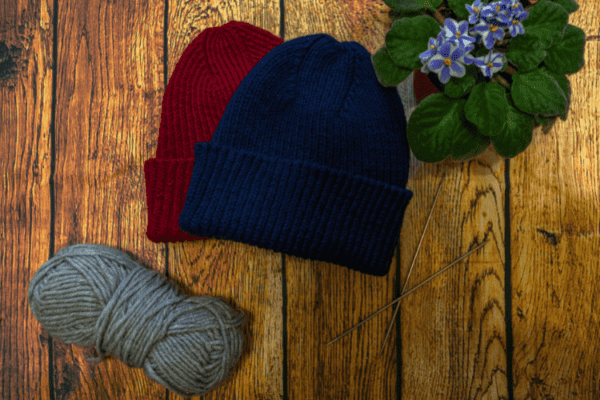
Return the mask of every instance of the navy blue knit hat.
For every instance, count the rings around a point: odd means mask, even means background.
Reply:
[[[182,230],[200,236],[232,240],[304,258],[338,264],[367,274],[381,276],[389,272],[396,242],[399,238],[405,210],[414,193],[406,189],[409,169],[409,148],[406,136],[406,121],[402,104],[395,88],[385,88],[379,84],[367,50],[357,42],[340,42],[325,33],[297,38],[276,46],[253,67],[232,96],[210,142],[199,142],[194,146],[195,160],[192,177],[179,223]]]

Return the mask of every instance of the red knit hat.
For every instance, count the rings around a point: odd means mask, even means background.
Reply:
[[[209,142],[232,95],[248,72],[272,49],[284,41],[264,30],[244,22],[231,21],[220,27],[207,28],[188,45],[177,64],[166,88],[163,100],[156,158],[147,160],[144,165],[148,214],[147,238],[154,242],[174,242],[204,239],[182,231],[179,227],[179,217],[184,205],[194,166],[194,145],[198,142]]]

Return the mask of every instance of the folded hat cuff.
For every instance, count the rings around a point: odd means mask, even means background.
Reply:
[[[193,171],[194,159],[159,159],[155,158],[146,160],[144,167],[148,215],[148,224],[146,234],[149,240],[157,243],[168,242],[193,241],[193,240],[206,239],[182,231],[179,225],[179,216],[184,205],[187,191]]]
[[[316,164],[267,156],[235,149],[210,142],[195,144],[195,161],[191,182],[178,225],[185,231],[193,234],[236,241],[307,259],[329,262],[371,275],[382,276],[389,272],[396,242],[399,237],[405,210],[413,194],[411,191],[367,178]]]

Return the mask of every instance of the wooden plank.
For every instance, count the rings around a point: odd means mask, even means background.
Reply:
[[[0,206],[2,210],[0,223],[0,399],[49,399],[48,352],[48,336],[30,310],[27,300],[28,285],[38,267],[46,261],[49,255],[48,241],[50,236],[51,214],[49,199],[50,155],[50,129],[52,106],[52,3],[35,2],[11,2],[11,6],[0,7],[0,141]]]
[[[477,266],[453,272],[417,292],[402,306],[402,396],[409,398],[447,398],[450,392],[453,398],[495,398],[491,394],[497,390],[506,393],[504,343],[503,246],[496,245],[470,257],[469,264]],[[293,332],[289,329],[290,395],[302,393],[310,398],[317,397],[325,390],[329,395],[344,393],[359,396],[368,394],[369,398],[389,398],[395,395],[396,381],[396,357],[392,346],[388,346],[383,361],[373,360],[383,338],[392,310],[384,313],[368,327],[363,335],[356,334],[333,345],[329,354],[314,348],[323,342],[323,338],[339,333],[341,329],[333,323],[325,328],[323,321],[348,321],[345,327],[352,325],[394,299],[394,271],[384,280],[366,278],[338,268],[290,259],[288,273],[288,315],[291,320],[304,318],[304,326]],[[421,254],[410,287],[426,278],[490,235],[497,238],[503,238],[503,170],[500,158],[488,151],[479,162],[470,162],[471,168],[463,172],[460,166],[447,161],[443,168],[451,170],[445,184],[445,193],[438,204],[433,219],[449,215],[463,215],[454,223],[440,224],[432,223]],[[426,165],[408,186],[416,194],[408,210],[401,236],[402,272],[407,272],[439,180],[440,166]],[[384,36],[392,23],[386,17],[386,8],[374,14],[372,10],[357,19],[384,21],[375,32],[368,32],[369,43],[360,40],[359,29],[352,27],[353,12],[336,3],[322,10],[311,4],[302,4],[303,9],[311,15],[344,15],[339,35],[352,32],[346,40],[358,39],[373,54],[384,42]],[[302,35],[314,32],[336,33],[337,19],[331,18],[320,27],[302,26],[302,21],[296,22]],[[296,32],[291,21],[286,30],[291,36]],[[440,241],[439,237],[456,238],[461,231],[460,240]],[[492,185],[480,174],[494,175]],[[302,309],[314,309],[315,316],[307,315]],[[471,183],[459,185],[464,180]],[[295,291],[298,297],[291,297]]]
[[[511,200],[512,230],[512,313],[514,340],[514,370],[515,399],[599,399],[598,376],[600,372],[600,348],[598,306],[600,299],[596,285],[600,277],[600,125],[598,120],[600,99],[598,67],[600,50],[600,20],[588,16],[599,12],[598,3],[592,0],[581,0],[577,11],[569,15],[569,23],[583,29],[587,37],[584,68],[568,77],[572,90],[570,107],[566,121],[558,120],[549,134],[535,133],[530,150],[511,162],[512,196]]]
[[[282,257],[279,253],[228,240],[209,239],[202,241],[191,241],[169,244],[169,276],[193,295],[208,295],[222,297],[233,309],[244,311],[247,321],[242,327],[244,344],[241,357],[228,378],[217,388],[203,396],[193,398],[212,399],[280,399],[283,395],[283,374],[282,265]],[[201,4],[178,0],[169,3],[168,56],[169,63],[168,70],[170,76],[187,45],[206,28],[221,26],[232,20],[247,22],[279,36],[279,0],[257,0],[252,2],[232,0],[226,2]],[[169,393],[170,399],[182,399],[174,393]],[[153,135],[153,143],[157,143],[158,135]]]
[[[384,354],[377,358],[391,314],[385,313],[326,348],[324,344],[386,304],[395,297],[396,283],[396,254],[392,262],[391,272],[384,277],[369,276],[334,264],[305,260],[295,257],[286,256],[288,357],[288,398],[317,399],[391,399],[397,397],[397,372],[395,334],[390,335]],[[285,5],[285,41],[298,37],[318,33],[326,33],[340,41],[357,41],[373,54],[382,43],[385,33],[386,6],[382,3],[369,3],[341,1],[286,0]],[[410,227],[403,227],[403,237],[410,233]],[[410,204],[407,213],[415,206]]]
[[[447,160],[437,165],[425,164],[409,186],[420,199],[419,206],[412,209],[407,224],[413,234],[402,242],[402,254],[410,254],[403,261],[403,283],[405,279],[440,180],[440,171],[445,170],[447,174],[407,288],[413,287],[476,246],[487,238],[489,242],[482,248],[403,300],[401,305],[402,357],[402,398],[455,399],[489,399],[508,398],[506,375],[506,347],[504,287],[504,261],[503,162],[488,149],[476,160],[460,165]]]
[[[164,2],[108,2],[91,0],[84,2],[74,2],[58,8],[58,32],[56,124],[56,237],[56,251],[68,245],[82,243],[99,243],[126,251],[141,264],[163,273],[162,248],[153,244],[145,237],[146,219],[143,161],[150,157],[147,144],[149,135],[156,135],[159,127],[162,95],[164,89],[162,69]],[[55,399],[123,398],[130,399],[165,398],[166,388],[146,378],[142,369],[131,368],[111,357],[97,364],[86,361],[94,355],[91,350],[65,344],[55,339],[54,344]]]
[[[504,287],[504,190],[504,162],[490,147],[474,161],[455,163],[448,159],[438,164],[423,164],[411,155],[411,171],[418,170],[409,181],[408,188],[414,192],[413,205],[407,215],[401,243],[403,287],[429,213],[443,172],[447,173],[406,290],[409,290],[487,239],[487,245],[402,300],[401,311],[402,399],[508,399]],[[416,102],[403,104],[408,118],[417,106]],[[408,79],[412,86],[412,74]]]

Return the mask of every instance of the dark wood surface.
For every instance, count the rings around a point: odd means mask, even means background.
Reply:
[[[79,243],[100,243],[124,250],[140,263],[167,276],[190,295],[220,295],[233,307],[245,311],[249,321],[244,327],[244,352],[231,377],[203,399],[504,399],[600,399],[599,301],[596,285],[600,277],[600,4],[593,0],[579,0],[580,10],[570,15],[569,23],[584,29],[587,38],[584,68],[569,77],[573,92],[567,121],[559,120],[547,136],[538,127],[528,150],[507,162],[490,148],[476,160],[463,163],[420,164],[413,157],[408,188],[413,191],[391,270],[387,277],[371,277],[331,264],[304,260],[224,239],[158,245],[146,239],[147,214],[143,162],[156,154],[161,105],[165,85],[186,45],[204,29],[234,20],[249,22],[287,40],[314,33],[327,33],[342,41],[358,41],[373,54],[382,44],[392,22],[382,1],[243,0],[205,1],[58,1],[58,7],[46,1],[0,0],[0,42],[7,45],[0,72],[0,288],[0,399],[174,399],[179,397],[146,378],[142,370],[130,368],[112,358],[96,364],[85,361],[94,351],[54,340],[38,323],[27,304],[27,287],[36,270],[62,247]],[[378,354],[392,313],[390,308],[328,348],[324,344],[399,296],[443,173],[447,174],[407,288],[413,287],[487,238],[486,246],[403,300],[398,318],[381,358]],[[408,113],[416,106],[409,99],[404,105]]]

